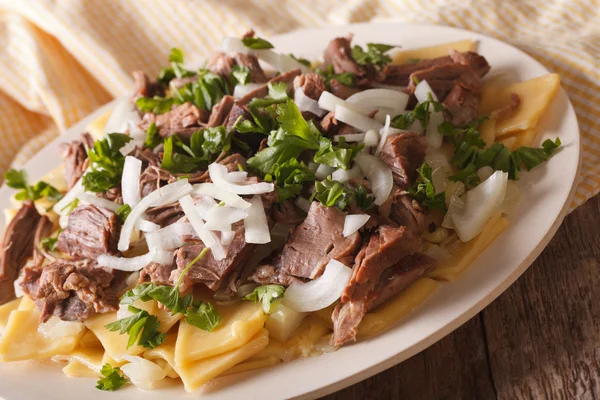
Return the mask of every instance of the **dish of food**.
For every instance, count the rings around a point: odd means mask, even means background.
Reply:
[[[231,396],[258,386],[267,397],[292,397],[349,383],[410,356],[458,326],[504,290],[542,250],[562,218],[578,165],[579,141],[572,109],[559,86],[559,78],[513,48],[494,40],[448,28],[394,25],[358,25],[348,28],[303,32],[300,48],[291,34],[270,43],[255,36],[224,39],[222,53],[208,61],[207,70],[186,67],[182,52],[174,49],[157,82],[137,72],[134,100],[122,99],[95,114],[85,136],[78,138],[81,128],[63,148],[64,166],[48,175],[41,155],[32,160],[43,183],[28,182],[22,171],[10,171],[6,178],[20,199],[34,199],[14,209],[4,240],[0,351],[2,362],[38,359],[61,362],[67,376],[96,377],[98,389],[113,390],[125,385],[170,392],[209,390],[214,380],[235,382],[207,396]],[[2,364],[7,374],[37,373],[40,383],[50,378],[49,365]],[[298,386],[267,383],[297,368],[309,381]],[[418,43],[385,35],[390,26],[422,33]],[[55,381],[51,385],[84,389],[79,380]],[[491,75],[498,66],[500,72],[517,70],[518,82],[510,82],[505,74]],[[318,63],[325,33],[332,39]],[[2,384],[2,395],[21,393]],[[255,370],[253,378],[243,380],[239,373]],[[349,44],[352,31],[359,46]],[[473,39],[480,39],[476,54]]]

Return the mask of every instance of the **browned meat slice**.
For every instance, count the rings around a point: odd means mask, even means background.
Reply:
[[[123,204],[122,193],[121,187],[120,184],[119,185],[112,188],[104,192],[100,192],[95,195],[98,197],[100,197],[108,200],[118,204]]]
[[[330,79],[329,83],[332,94],[344,100],[353,95],[361,91],[361,89],[357,88],[350,87],[342,84],[336,79]]]
[[[435,266],[435,260],[421,253],[415,253],[415,254],[404,257],[400,262],[384,271],[379,281],[373,290],[369,293],[366,303],[366,308],[368,312],[391,298],[409,286]]]
[[[67,227],[62,231],[58,237],[57,248],[61,251],[74,257],[95,259],[99,254],[118,254],[117,244],[120,227],[114,212],[90,204],[79,206],[70,213]]]
[[[139,283],[146,283],[151,282],[158,285],[172,285],[172,282],[170,280],[170,276],[174,268],[174,265],[166,265],[155,263],[151,263],[140,271]]]
[[[161,162],[160,157],[152,150],[154,149],[136,147],[133,151],[131,155],[143,161],[143,165],[150,165],[159,166]]]
[[[332,344],[338,346],[355,339],[358,326],[367,309],[368,296],[378,283],[383,272],[399,262],[406,256],[413,254],[419,249],[420,244],[419,237],[415,235],[406,227],[399,227],[388,225],[381,225],[376,233],[372,234],[369,241],[360,251],[356,257],[352,275],[341,299],[341,303],[337,305],[332,316],[334,324],[334,334],[332,338]]]
[[[156,207],[149,208],[146,213],[147,215],[147,219],[152,222],[164,227],[173,223],[179,220],[184,214],[178,202],[170,204]]]
[[[249,54],[236,53],[235,59],[238,65],[248,68],[250,72],[250,82],[255,83],[264,83],[269,81],[260,65],[256,56]]]
[[[321,275],[327,263],[332,259],[335,259],[349,266],[360,244],[360,235],[356,232],[348,237],[344,237],[342,233],[345,220],[345,214],[335,207],[327,207],[315,201],[311,205],[307,216],[302,223],[295,228],[276,261],[276,266],[281,274],[304,278],[314,279]]]
[[[232,243],[226,248],[226,257],[221,260],[215,260],[210,250],[205,255],[202,259],[197,262],[188,270],[181,288],[182,292],[186,291],[192,283],[203,283],[213,290],[217,290],[232,271],[242,266],[255,247],[255,245],[246,243],[244,237],[244,229],[242,224],[235,229],[235,234]],[[172,284],[177,281],[182,271],[191,261],[195,259],[204,248],[203,243],[191,243],[180,248],[175,253],[177,269],[172,272],[171,277]]]
[[[222,98],[220,102],[215,105],[212,110],[210,116],[206,125],[208,127],[216,127],[224,124],[234,104],[235,100],[232,96],[227,95]]]
[[[66,321],[83,321],[95,313],[103,313],[116,311],[118,304],[118,294],[110,288],[114,277],[112,272],[86,260],[78,263],[61,260],[43,267],[28,267],[24,269],[24,277],[21,284],[23,291],[33,299],[41,312],[40,322],[46,322],[52,315]]]
[[[276,284],[284,286],[288,286],[294,282],[303,282],[299,278],[279,273],[281,272],[276,266],[271,263],[267,263],[259,266],[252,275],[249,279],[261,285]]]
[[[3,235],[0,259],[0,305],[15,298],[13,283],[19,274],[19,272],[33,253],[34,241],[35,232],[41,218],[33,202],[29,201],[24,201],[20,209],[10,222],[7,227]]]
[[[160,187],[168,183],[177,179],[175,175],[168,171],[159,167],[160,166],[149,165],[142,173],[140,177],[141,195],[144,197],[156,190]]]
[[[454,62],[451,57],[447,56],[437,58],[422,60],[418,62],[398,65],[386,65],[382,72],[383,79],[381,83],[397,86],[408,86],[410,82],[409,76],[415,72],[433,67],[453,64]]]
[[[135,88],[133,96],[133,100],[142,97],[164,96],[164,89],[160,83],[152,80],[142,71],[135,71],[132,73],[134,80],[134,86]]]
[[[140,126],[145,130],[153,121],[156,125],[159,133],[164,138],[175,134],[184,139],[189,139],[193,133],[200,129],[208,119],[210,114],[208,111],[199,108],[191,103],[187,102],[175,107],[166,113],[157,115],[150,113],[146,113]]]
[[[49,236],[52,227],[52,223],[46,215],[42,215],[40,219],[35,230],[33,250],[33,256],[34,258],[33,265],[37,266],[41,266],[47,257],[53,260],[55,258],[50,255],[42,245],[40,241],[44,238]]]
[[[425,80],[429,83],[431,81],[455,81],[464,73],[470,70],[469,67],[459,64],[446,64],[448,65],[434,66],[429,68],[416,71],[411,74],[409,80],[409,90],[413,93],[416,86],[416,82],[419,82]]]
[[[65,169],[64,175],[68,190],[71,189],[83,174],[88,165],[88,159],[87,150],[93,146],[94,140],[88,132],[81,135],[81,139],[66,143],[61,144],[62,152],[62,156],[64,161]]]
[[[217,53],[207,62],[207,68],[213,73],[219,75],[227,80],[228,80],[230,76],[235,63],[234,59],[223,53]]]
[[[359,65],[356,62],[352,57],[351,44],[352,37],[351,35],[347,37],[339,37],[332,40],[324,52],[324,59],[325,65],[332,65],[335,73],[338,74],[346,72],[352,73],[358,76],[362,76],[366,74],[366,71]]]
[[[305,95],[310,98],[314,100],[318,100],[323,92],[327,90],[324,82],[321,76],[317,74],[313,73],[309,73],[300,75],[294,78],[293,84],[295,89],[301,88]]]
[[[320,123],[321,131],[325,136],[331,137],[336,134],[341,135],[356,133],[356,129],[351,126],[337,120],[335,116],[334,112],[330,112],[324,116]]]
[[[416,133],[410,132],[405,132],[400,134],[388,136],[380,152],[380,157],[392,170],[394,181],[397,185],[404,189],[410,187],[415,181],[417,174],[417,170],[423,162],[426,150],[426,142],[424,137]]]
[[[240,117],[243,119],[247,119],[251,118],[251,116],[247,109],[237,104],[234,104],[231,109],[226,122],[226,127],[228,131],[232,129],[235,124]]]
[[[305,213],[296,207],[292,201],[288,199],[280,203],[274,204],[272,210],[271,215],[272,219],[276,222],[287,224],[298,224],[303,221],[305,217]]]
[[[239,105],[243,105],[247,104],[254,98],[262,98],[268,96],[268,85],[266,84],[239,98],[236,103]],[[281,74],[269,80],[270,83],[284,82],[288,84],[292,83],[295,77],[301,74],[301,70],[299,68]]]
[[[448,120],[459,126],[465,125],[477,117],[481,94],[481,82],[479,76],[469,68],[456,80],[455,85],[451,91],[441,103],[449,110],[444,117]]]
[[[474,52],[459,52],[453,49],[450,52],[450,56],[453,62],[461,64],[469,67],[477,73],[479,77],[484,77],[488,73],[491,68],[486,59],[482,56]]]
[[[407,192],[396,187],[393,191],[391,196],[379,207],[379,213],[381,217],[388,219],[399,225],[407,227],[417,234],[421,234],[427,226],[429,221],[418,202],[411,196],[407,194]]]

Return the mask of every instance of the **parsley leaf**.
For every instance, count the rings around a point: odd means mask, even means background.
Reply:
[[[315,199],[327,207],[338,207],[341,211],[346,208],[352,197],[352,193],[343,186],[340,182],[331,180],[331,176],[326,179],[315,183],[315,190],[310,200],[311,202]]]
[[[157,96],[151,98],[147,97],[141,97],[137,99],[135,103],[137,108],[141,111],[145,113],[163,114],[170,111],[174,103],[174,98],[168,98]]]
[[[200,302],[188,308],[187,308],[184,313],[186,321],[189,324],[206,331],[211,331],[218,325],[221,320],[221,316],[220,315],[211,303]]]
[[[299,57],[297,57],[290,53],[289,56],[304,66],[308,68],[311,68],[311,62],[307,59]]]
[[[127,310],[135,314],[129,317],[123,318],[104,326],[108,331],[117,331],[121,334],[129,334],[129,339],[126,348],[129,348],[137,342],[137,344],[149,349],[155,348],[164,341],[165,335],[158,330],[159,324],[157,317],[148,313],[147,311],[139,309],[130,305]]]
[[[304,182],[313,182],[315,179],[315,175],[303,162],[299,161],[295,158],[292,158],[281,164],[274,164],[272,176],[277,184],[276,189],[279,201],[283,201],[289,198],[296,197],[302,191]]]
[[[155,123],[153,121],[149,126],[146,133],[146,137],[144,142],[144,146],[148,148],[152,148],[152,149],[159,145],[162,141],[162,139],[158,133],[158,130]]]
[[[88,151],[88,155],[91,171],[87,172],[83,177],[83,185],[86,191],[96,192],[105,192],[121,182],[122,173],[125,160],[125,156],[118,151],[131,140],[130,136],[118,133],[109,133],[104,139],[96,141],[93,146]]]
[[[175,78],[180,78],[193,76],[195,72],[187,70],[184,66],[184,56],[183,51],[178,48],[172,48],[168,59],[172,67],[164,68],[159,72],[158,81],[167,86],[171,80]]]
[[[44,248],[49,251],[56,251],[58,242],[57,244],[58,237],[63,230],[64,229],[59,229],[55,235],[50,237],[42,237],[39,244],[40,248]]]
[[[329,91],[331,89],[330,82],[331,80],[335,80],[341,84],[350,87],[354,87],[355,83],[355,74],[348,72],[337,74],[334,73],[333,65],[329,65],[326,69],[320,69],[318,68],[314,71],[322,77]]]
[[[79,198],[75,198],[75,199],[63,207],[60,211],[67,211],[66,214],[69,215],[79,204]]]
[[[27,172],[23,169],[21,170],[11,169],[4,173],[5,183],[10,187],[14,189],[22,189],[16,193],[15,198],[20,201],[27,200],[35,201],[44,197],[51,201],[57,201],[61,199],[62,195],[56,188],[44,181],[39,181],[31,187],[28,183],[28,177]]]
[[[392,60],[386,53],[396,46],[384,44],[368,43],[366,52],[362,47],[357,45],[353,46],[351,53],[353,59],[360,65],[367,65],[371,64],[381,68],[390,63]]]
[[[236,64],[232,68],[230,80],[233,86],[238,85],[236,84],[243,85],[247,85],[250,81],[251,76],[250,69],[247,67]]]
[[[432,209],[436,209],[443,213],[447,212],[445,201],[445,194],[444,192],[436,194],[435,188],[432,182],[432,175],[433,171],[428,163],[423,163],[419,169],[417,170],[420,176],[420,180],[416,182],[408,191],[410,195],[427,207]]]
[[[268,82],[268,93],[269,97],[275,100],[286,100],[289,98],[287,92],[287,83],[283,82]]]
[[[394,117],[391,122],[392,126],[398,129],[409,129],[412,124],[416,121],[419,121],[423,129],[427,128],[430,120],[431,110],[436,111],[444,111],[446,108],[440,103],[433,100],[430,93],[427,101],[417,104],[413,110],[404,114],[400,114]]]
[[[375,197],[367,192],[366,188],[360,183],[354,191],[353,195],[353,199],[356,205],[364,211],[368,210],[373,206]]]
[[[256,37],[246,37],[242,39],[243,44],[247,47],[251,49],[271,49],[275,47],[269,42],[264,39]]]
[[[558,138],[554,141],[547,139],[542,144],[542,148],[520,147],[513,152],[518,160],[524,165],[527,170],[530,170],[548,159],[560,146],[562,141]]]
[[[117,209],[116,214],[119,219],[123,224],[131,212],[132,210],[130,205],[128,204],[123,204]]]
[[[207,69],[202,69],[198,71],[197,80],[186,84],[177,90],[173,90],[173,98],[177,104],[181,104],[187,102],[191,103],[202,109],[209,111],[229,92],[228,84],[224,78],[211,72]]]
[[[188,173],[201,168],[205,168],[216,159],[219,154],[229,151],[231,144],[231,134],[227,134],[225,126],[217,126],[204,129],[200,129],[191,136],[189,146],[176,136],[169,136],[164,141],[163,157],[161,167],[174,173]]]
[[[243,300],[248,300],[257,303],[261,302],[265,313],[270,314],[272,305],[274,301],[283,297],[285,291],[285,287],[278,285],[272,284],[270,285],[266,285],[255,288],[253,292],[244,297]]]
[[[113,391],[117,390],[129,381],[123,376],[119,367],[114,367],[108,363],[105,363],[102,367],[100,372],[102,376],[97,382],[96,388],[102,390],[109,391]]]
[[[364,148],[364,144],[355,145],[351,145],[346,142],[344,138],[340,138],[340,140],[337,144],[333,144],[332,141],[324,137],[320,137],[320,147],[314,157],[314,162],[327,165],[336,168],[349,169],[351,160]]]

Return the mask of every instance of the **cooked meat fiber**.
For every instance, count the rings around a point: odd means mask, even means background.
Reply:
[[[145,97],[164,96],[164,89],[160,83],[152,80],[142,71],[134,71],[132,74],[134,78],[134,83],[135,89],[132,98],[134,100],[141,97]]]
[[[184,216],[183,210],[182,209],[178,202],[173,203],[148,209],[146,213],[149,221],[157,224],[163,227],[167,226],[177,221]]]
[[[115,213],[111,211],[90,204],[79,206],[70,213],[67,227],[58,235],[57,249],[73,257],[94,259],[101,254],[118,254],[117,244],[120,227]]]
[[[216,127],[222,125],[226,122],[228,116],[234,104],[235,100],[232,96],[227,95],[222,98],[220,102],[214,106],[211,112],[210,116],[206,125],[208,127]]]
[[[423,162],[426,150],[426,142],[423,136],[413,132],[405,132],[395,135],[388,136],[381,150],[380,155],[381,160],[387,164],[392,170],[394,181],[398,186],[405,189],[411,186],[415,181],[417,174],[417,169]]]
[[[173,108],[166,113],[157,115],[150,113],[145,114],[140,128],[146,129],[154,121],[161,137],[165,137],[177,135],[183,139],[189,140],[193,133],[200,129],[208,120],[210,113],[197,107],[191,103],[187,102]]]
[[[41,218],[33,202],[29,201],[24,201],[20,209],[8,225],[4,233],[2,241],[2,252],[0,256],[0,304],[3,304],[15,298],[14,287],[13,283],[19,274],[19,272],[25,265],[28,259],[32,256],[33,252],[35,232]]]
[[[296,77],[293,82],[294,88],[295,90],[301,88],[305,95],[310,98],[314,100],[318,100],[323,92],[326,91],[326,87],[322,77],[320,75],[313,73],[309,73],[307,74],[303,74]]]
[[[236,53],[235,59],[237,64],[248,69],[250,73],[250,83],[265,83],[269,80],[266,76],[257,59],[255,55],[249,54]]]
[[[448,110],[445,116],[447,121],[448,120],[457,125],[462,126],[477,118],[481,94],[481,81],[477,74],[472,70],[468,68],[455,82],[454,87],[442,102],[442,103]]]
[[[408,86],[410,82],[409,76],[415,72],[433,67],[447,65],[455,63],[450,56],[438,57],[440,58],[422,60],[418,62],[398,65],[386,65],[383,70],[382,76],[384,77],[382,83],[397,86]]]
[[[239,98],[236,103],[239,105],[245,105],[249,103],[253,98],[260,98],[268,96],[268,84],[266,84]],[[268,81],[270,83],[284,82],[289,85],[291,83],[292,83],[295,77],[301,74],[301,70],[299,68],[281,74],[273,78]]]
[[[146,283],[150,282],[154,283],[158,285],[172,285],[170,278],[171,274],[174,269],[174,265],[166,265],[155,263],[153,262],[141,270],[140,273],[138,283]]]
[[[68,191],[72,188],[81,177],[89,164],[87,150],[93,146],[94,140],[88,132],[81,135],[81,139],[62,144],[61,146],[65,169],[64,175]]]
[[[353,95],[361,91],[361,89],[357,88],[350,87],[342,84],[336,79],[330,79],[329,83],[332,94],[344,100]]]
[[[217,53],[207,62],[207,68],[213,73],[219,75],[228,80],[234,67],[236,63],[234,59],[223,53]]]
[[[52,223],[46,215],[42,215],[40,219],[35,230],[34,240],[33,247],[33,265],[37,266],[41,266],[43,263],[45,258],[48,258],[54,261],[54,257],[50,255],[42,245],[42,239],[49,236],[52,228]]]
[[[332,40],[324,52],[324,59],[325,65],[332,65],[335,73],[340,74],[346,72],[352,73],[358,76],[362,76],[366,74],[366,71],[352,58],[351,43],[352,36],[347,37],[339,37]]]
[[[34,300],[41,313],[40,322],[46,322],[52,315],[66,321],[83,321],[95,313],[102,313],[116,311],[118,304],[118,295],[110,288],[114,277],[111,271],[86,260],[79,262],[72,262],[61,260],[43,267],[28,267],[24,269],[24,276],[21,285],[24,292]]]
[[[405,257],[418,251],[420,244],[419,237],[406,227],[399,227],[388,225],[381,225],[376,233],[372,234],[368,243],[364,245],[356,257],[351,278],[341,298],[341,303],[337,305],[332,316],[334,324],[334,334],[332,338],[332,343],[337,346],[341,345],[349,341],[355,340],[358,326],[367,309],[369,295],[376,286],[385,270],[396,264]]]

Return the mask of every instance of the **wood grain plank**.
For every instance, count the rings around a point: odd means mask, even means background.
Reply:
[[[595,399],[600,393],[600,198],[596,197],[569,215],[555,237],[539,258],[514,285],[482,312],[494,382],[500,399],[561,398]]]
[[[479,317],[475,317],[462,326],[457,330],[429,348],[400,364],[364,381],[326,397],[327,400],[374,399],[409,399],[413,400],[430,399],[492,399],[496,398],[487,360],[482,326]]]

